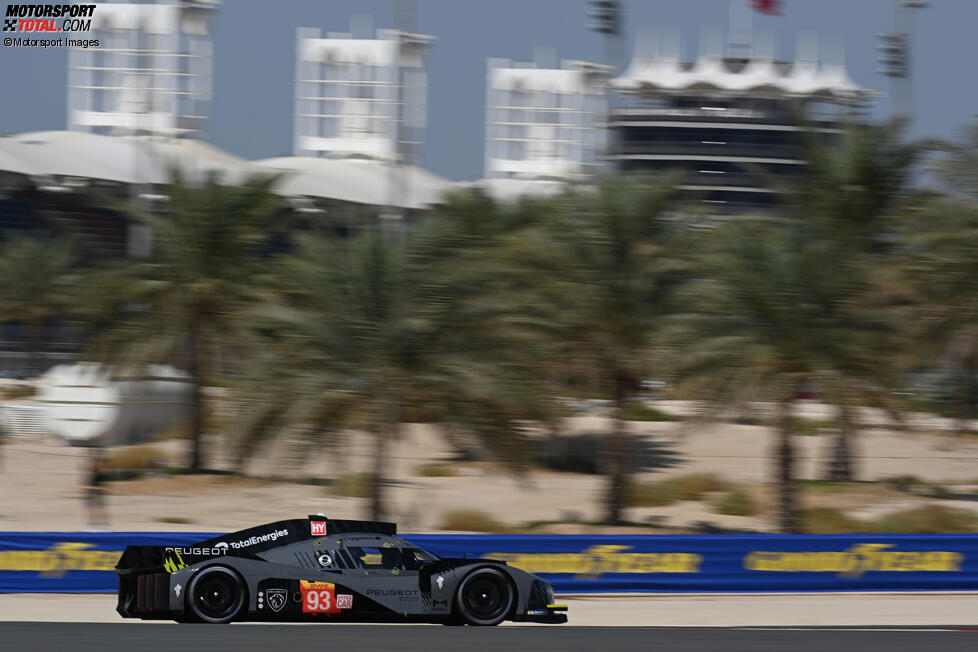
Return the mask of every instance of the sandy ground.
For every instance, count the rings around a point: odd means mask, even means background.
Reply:
[[[673,627],[690,626],[713,627],[736,626],[902,626],[969,625],[978,622],[978,594],[959,593],[906,594],[865,593],[841,593],[837,594],[707,594],[703,595],[671,594],[634,596],[557,596],[560,602],[568,605],[569,625],[584,626],[656,626]],[[143,621],[122,619],[114,611],[116,599],[111,595],[0,594],[0,622],[28,621],[41,622],[113,622],[138,624]]]
[[[248,474],[281,478],[281,482],[223,476],[162,476],[112,484],[109,502],[112,529],[144,531],[230,531],[263,522],[321,512],[335,518],[365,518],[365,499],[330,496],[324,487],[294,482],[303,478],[333,478],[349,472],[370,469],[370,438],[352,433],[339,452],[312,446],[303,450],[282,441],[261,451],[247,466]],[[460,463],[432,425],[404,425],[401,439],[391,452],[389,501],[391,514],[405,532],[438,531],[446,512],[457,509],[482,509],[504,524],[518,525],[532,521],[600,520],[602,477],[569,473],[535,472],[518,479],[486,464]],[[83,530],[87,523],[80,487],[85,450],[64,445],[52,437],[8,437],[0,473],[0,530]],[[698,472],[711,472],[733,482],[762,483],[770,477],[769,452],[773,444],[773,432],[767,427],[686,421],[631,423],[631,433],[654,449],[654,465],[640,475],[650,480]],[[876,427],[863,431],[859,444],[861,477],[872,480],[911,473],[927,481],[964,486],[978,484],[978,438],[949,436],[946,420],[917,416],[914,424],[927,431],[893,431]],[[761,529],[771,526],[764,518],[717,515],[704,503],[679,503],[661,508],[633,508],[625,514],[629,520],[642,522],[652,518],[673,528],[705,520],[727,527]],[[865,518],[914,505],[939,503],[904,494],[868,493],[852,497],[851,507]],[[800,478],[818,478],[825,462],[830,436],[797,437]],[[605,433],[609,421],[598,414],[569,418],[564,431],[568,436]],[[217,439],[209,443],[210,460],[219,468],[230,468],[234,453]],[[418,468],[433,462],[445,463],[458,473],[456,477],[429,478],[418,475]],[[832,413],[824,406],[811,404],[800,407],[802,417],[827,420]],[[678,401],[659,401],[655,407],[679,414],[689,414],[694,406]],[[157,446],[175,459],[182,459],[185,442],[172,439]],[[865,409],[862,420],[873,427],[886,424],[886,415]],[[978,509],[978,501],[943,501],[956,507]]]

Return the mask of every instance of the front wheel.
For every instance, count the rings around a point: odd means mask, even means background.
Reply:
[[[498,625],[511,613],[515,600],[514,592],[509,578],[502,572],[494,568],[483,568],[473,572],[463,579],[456,593],[456,607],[458,615],[466,624],[478,626],[491,626]]]
[[[221,566],[211,566],[201,571],[192,578],[187,591],[187,603],[192,616],[199,621],[218,624],[231,622],[241,611],[245,605],[246,590],[238,575],[229,568]]]

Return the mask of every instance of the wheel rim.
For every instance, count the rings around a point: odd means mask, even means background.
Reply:
[[[511,597],[508,585],[505,579],[493,573],[481,573],[472,577],[466,582],[462,596],[464,610],[471,619],[481,622],[490,622],[504,617],[508,611],[511,603]]]
[[[240,607],[242,600],[242,593],[237,579],[225,571],[212,571],[200,577],[194,584],[193,598],[196,609],[200,615],[209,620],[224,620],[234,615]]]

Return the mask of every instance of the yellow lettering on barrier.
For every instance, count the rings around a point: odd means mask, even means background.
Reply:
[[[512,565],[532,573],[570,573],[587,577],[596,577],[604,573],[697,573],[702,562],[701,555],[690,553],[645,553],[625,552],[633,546],[615,545],[596,545],[578,553],[488,553],[483,557],[506,561]]]
[[[22,550],[0,551],[0,571],[38,571],[45,577],[61,577],[66,571],[77,570],[113,570],[123,551],[113,551],[91,550],[94,544],[75,542],[61,542],[46,550]]]
[[[753,551],[743,558],[743,567],[748,570],[776,572],[835,572],[841,577],[858,578],[868,571],[903,572],[923,571],[932,572],[958,572],[965,556],[961,553],[946,551],[903,551],[889,550],[896,544],[866,543],[855,545],[844,551],[813,551],[791,552]]]

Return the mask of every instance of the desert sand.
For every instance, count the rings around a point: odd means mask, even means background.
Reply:
[[[247,477],[211,475],[146,477],[136,480],[110,483],[111,529],[131,531],[228,531],[270,521],[322,512],[333,518],[366,518],[366,499],[331,496],[325,487],[300,482],[306,478],[329,479],[370,468],[371,442],[364,434],[352,433],[339,451],[313,445],[304,449],[280,441],[263,448],[245,467]],[[437,532],[446,512],[457,509],[478,509],[513,527],[533,521],[599,521],[603,480],[597,475],[534,471],[518,477],[491,463],[461,462],[434,427],[426,424],[406,424],[389,454],[389,513],[405,532]],[[82,531],[88,526],[81,488],[86,449],[65,445],[52,436],[8,436],[0,480],[0,531]],[[633,422],[628,425],[632,436],[654,448],[656,462],[638,475],[651,480],[702,472],[714,473],[732,482],[747,483],[762,493],[770,472],[773,431],[765,426],[687,421],[675,422]],[[913,430],[888,430],[886,415],[865,409],[859,444],[861,480],[874,480],[911,473],[924,480],[968,488],[978,482],[978,438],[953,436],[946,420],[916,415]],[[630,508],[625,517],[634,522],[654,521],[673,529],[705,520],[725,527],[770,530],[770,517],[723,516],[711,512],[707,503],[684,502],[657,508]],[[923,503],[978,509],[978,502],[948,501],[867,491],[847,506],[865,518]],[[832,438],[821,435],[797,437],[799,477],[818,479]],[[564,436],[606,432],[609,420],[595,413],[567,419]],[[234,451],[226,441],[214,437],[208,441],[209,459],[216,468],[233,468]],[[453,477],[421,477],[418,467],[434,462],[446,464],[458,474]],[[155,445],[175,461],[183,458],[186,441],[168,440]],[[676,414],[691,414],[695,406],[681,401],[657,401],[655,407]],[[800,407],[800,415],[813,420],[831,417],[828,407],[812,403]],[[546,530],[554,532],[579,530],[572,524]]]

